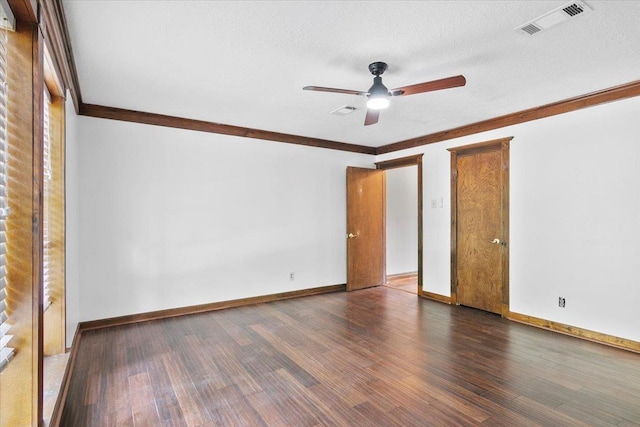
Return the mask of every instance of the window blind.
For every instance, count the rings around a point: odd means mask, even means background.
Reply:
[[[8,320],[7,311],[6,250],[6,219],[9,214],[7,199],[7,101],[8,88],[6,76],[7,62],[7,35],[3,29],[0,33],[0,370],[1,372],[13,356],[14,349],[7,346],[12,337],[9,333],[10,327]]]
[[[50,134],[50,95],[45,88],[43,99],[44,120],[43,123],[44,145],[43,149],[44,171],[44,195],[45,201],[44,205],[43,226],[43,279],[42,283],[43,291],[43,309],[45,310],[51,305],[50,290],[50,234],[49,207],[48,199],[50,192],[50,184],[52,177],[51,143]]]

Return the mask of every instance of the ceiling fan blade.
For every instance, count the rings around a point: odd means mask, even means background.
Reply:
[[[368,109],[367,112],[364,124],[366,126],[370,125],[375,124],[378,122],[379,114],[380,110],[374,110]]]
[[[406,86],[390,90],[390,93],[394,96],[403,96],[439,90],[462,86],[466,84],[465,76],[460,75],[451,77],[407,86]]]
[[[343,89],[332,88],[313,86],[306,86],[302,88],[304,90],[317,91],[326,92],[346,94],[355,95],[363,95],[365,96],[369,93],[359,91]]]

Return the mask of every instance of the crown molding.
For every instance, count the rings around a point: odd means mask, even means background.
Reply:
[[[505,127],[578,110],[601,104],[633,97],[640,96],[640,79],[629,83],[613,87],[544,105],[494,118],[431,134],[378,147],[375,153],[379,155],[434,143]]]
[[[182,129],[235,136],[274,141],[285,143],[344,151],[373,155],[375,154],[375,147],[364,146],[282,133],[204,121],[125,109],[89,104],[81,104],[79,114],[83,116],[124,121]]]

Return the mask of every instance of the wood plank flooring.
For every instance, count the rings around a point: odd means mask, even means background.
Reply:
[[[389,287],[411,293],[415,295],[417,294],[418,286],[418,276],[417,272],[413,273],[409,273],[399,274],[387,276],[387,282],[383,285]]]
[[[326,294],[84,332],[82,337],[62,418],[62,426],[535,426],[640,426],[640,355],[515,323],[482,311],[438,303],[384,286],[355,292]]]

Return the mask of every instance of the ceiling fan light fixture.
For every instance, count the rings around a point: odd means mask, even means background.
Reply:
[[[370,96],[368,101],[367,102],[367,108],[374,110],[379,110],[384,109],[388,107],[390,102],[388,96]]]
[[[374,82],[368,92],[369,94],[368,96],[367,107],[371,109],[378,110],[387,108],[389,105],[389,91],[386,87],[382,82],[382,78],[378,75],[379,76],[374,77]]]

